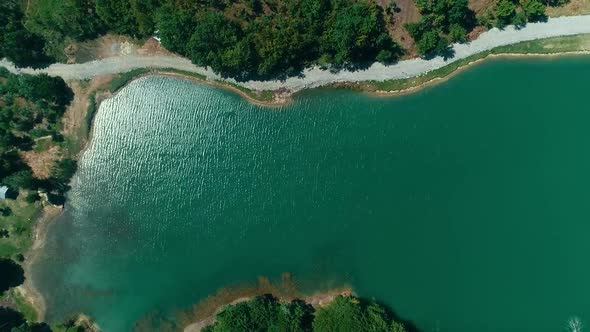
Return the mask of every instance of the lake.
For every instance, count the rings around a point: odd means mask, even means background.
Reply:
[[[589,56],[564,58],[492,60],[478,65],[439,85],[403,97],[381,98],[351,91],[323,89],[304,92],[285,107],[270,108],[251,105],[232,92],[169,77],[154,76],[138,79],[101,105],[95,119],[92,140],[80,160],[64,213],[50,229],[46,251],[34,268],[35,282],[47,299],[49,320],[59,320],[80,311],[90,314],[106,332],[130,331],[137,320],[154,311],[166,315],[187,307],[223,287],[255,280],[260,275],[278,279],[283,271],[292,273],[308,291],[347,283],[361,296],[381,300],[422,331],[477,332],[494,331],[563,331],[567,320],[574,316],[590,322],[590,164]]]

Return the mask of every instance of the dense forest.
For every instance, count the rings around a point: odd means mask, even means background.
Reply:
[[[507,25],[512,24],[518,27],[523,27],[528,22],[542,21],[547,19],[545,13],[546,5],[557,6],[565,4],[568,0],[496,0],[493,8],[478,17],[468,6],[468,0],[416,0],[416,4],[422,16],[419,22],[405,24],[405,27],[415,41],[420,54],[426,57],[437,56],[435,55],[452,56],[449,44],[459,42],[466,42],[468,33],[473,30],[476,26],[480,25],[490,28],[495,26],[501,29]]]
[[[255,297],[251,300],[227,306],[217,314],[215,323],[205,328],[203,332],[259,331],[323,332],[346,331],[358,331],[405,332],[406,329],[403,324],[395,320],[393,314],[385,307],[373,301],[369,301],[351,296],[338,296],[328,305],[316,309],[302,300],[296,300],[289,302],[282,302],[269,295]]]
[[[312,64],[330,65],[334,68],[348,68],[378,61],[385,63],[396,61],[402,55],[402,49],[392,39],[385,28],[382,8],[369,0],[291,0],[287,1],[267,0],[215,1],[137,0],[31,0],[30,8],[24,14],[19,0],[5,0],[0,15],[0,24],[5,27],[2,38],[6,41],[18,39],[9,30],[24,34],[37,41],[19,47],[29,47],[31,53],[60,61],[64,60],[63,50],[70,42],[88,40],[108,32],[143,38],[151,36],[158,30],[164,47],[190,58],[196,65],[209,66],[218,73],[239,79],[281,77],[296,75],[306,66]],[[0,53],[20,66],[36,65],[41,66],[46,62],[36,57],[24,57],[18,52],[10,52],[16,46],[8,46]]]
[[[403,50],[390,35],[386,22],[391,22],[393,13],[400,8],[393,2],[383,8],[373,0],[99,0],[29,0],[3,0],[0,4],[0,57],[6,57],[19,66],[42,67],[52,61],[65,61],[64,49],[72,43],[93,39],[108,32],[140,38],[146,38],[158,33],[164,47],[189,58],[197,65],[210,67],[221,75],[239,80],[277,78],[299,75],[305,66],[318,65],[335,70],[363,67],[374,62],[393,63],[403,55]],[[404,26],[416,43],[418,51],[424,57],[439,55],[451,56],[450,43],[467,41],[469,32],[479,25],[502,28],[508,24],[523,26],[526,22],[545,20],[545,6],[560,6],[569,0],[496,0],[493,8],[478,16],[468,7],[468,0],[415,0],[422,17],[418,22],[408,23]]]
[[[14,75],[0,67],[0,184],[8,186],[13,193],[28,192],[27,200],[31,202],[39,199],[38,191],[45,192],[52,203],[63,204],[63,197],[68,188],[69,179],[75,171],[76,165],[75,161],[68,159],[62,159],[52,166],[51,177],[44,179],[35,178],[31,169],[21,158],[21,153],[33,149],[40,138],[58,143],[64,140],[60,132],[60,119],[73,97],[73,93],[63,80],[45,75]]]

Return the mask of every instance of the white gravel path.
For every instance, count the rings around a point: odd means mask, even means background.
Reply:
[[[293,91],[325,85],[337,82],[354,82],[372,80],[379,81],[415,77],[453,62],[494,48],[520,42],[546,38],[590,33],[590,15],[553,18],[543,23],[530,23],[524,28],[517,30],[511,25],[504,30],[493,29],[484,33],[476,40],[467,44],[454,44],[453,48],[455,53],[454,57],[447,60],[439,57],[430,60],[418,59],[400,61],[396,64],[387,66],[376,63],[365,70],[353,71],[342,71],[335,73],[317,68],[306,69],[302,78],[297,77],[289,78],[283,81],[258,81],[236,82],[232,79],[226,80],[254,90],[272,90],[283,88]],[[5,59],[0,61],[0,65],[16,73],[20,72],[29,74],[46,73],[52,76],[60,76],[65,79],[87,79],[99,75],[119,73],[139,68],[170,68],[202,74],[211,79],[222,79],[209,69],[195,66],[188,59],[176,56],[148,56],[131,55],[114,57],[80,64],[54,64],[43,70],[23,69],[18,69]]]

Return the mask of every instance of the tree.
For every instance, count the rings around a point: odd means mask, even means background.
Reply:
[[[40,36],[26,30],[22,23],[24,16],[22,11],[20,2],[16,0],[4,0],[0,2],[0,58],[5,57],[14,62],[17,67],[29,67],[38,68],[47,66],[52,59],[46,56],[43,51],[45,44],[45,40]]]
[[[264,295],[255,297],[250,300],[233,305],[229,305],[216,315],[216,322],[202,331],[217,332],[248,331],[277,331],[300,332],[311,332],[311,326],[313,318],[313,307],[301,300],[297,300],[287,303],[281,303],[274,297],[270,295]]]
[[[318,308],[313,323],[313,332],[367,331],[374,332],[380,331],[387,332],[406,332],[403,324],[396,322],[386,308],[372,301],[365,301],[352,296],[338,296],[327,306]]]
[[[5,307],[0,307],[0,331],[11,331],[15,328],[17,328],[22,325],[27,323],[26,322],[22,313],[13,310],[13,309]]]
[[[193,32],[194,25],[197,24],[192,13],[186,10],[180,9],[176,9],[169,5],[161,7],[156,16],[157,18],[157,27],[162,44],[168,50],[182,54],[186,54],[187,50],[187,41],[190,39]]]
[[[436,49],[439,44],[440,36],[437,31],[426,31],[422,36],[417,43],[418,50],[420,54],[427,55],[432,54]]]
[[[10,207],[1,207],[0,210],[0,216],[2,216],[6,217],[12,215],[12,211]]]
[[[33,189],[35,184],[35,180],[31,171],[27,169],[28,170],[22,170],[14,173],[8,176],[3,179],[3,183],[14,190],[17,190],[21,188],[26,189]]]
[[[317,332],[361,331],[365,331],[363,312],[358,299],[351,297],[338,296],[327,306],[318,308],[313,324],[313,330]]]
[[[450,56],[449,42],[465,42],[467,33],[474,28],[476,21],[475,14],[468,6],[468,0],[418,0],[417,5],[422,15],[422,17],[419,22],[411,23],[405,25],[406,29],[415,41],[419,52],[422,56],[429,57],[437,55]]]
[[[542,0],[543,3],[549,6],[553,6],[554,7],[558,6],[562,6],[570,2],[570,0]]]
[[[9,289],[21,285],[25,279],[24,275],[24,271],[20,265],[10,259],[0,258],[0,295]]]
[[[58,77],[52,77],[45,74],[41,74],[37,75],[20,75],[15,78],[18,82],[19,93],[26,98],[35,101],[41,101],[57,108],[59,112],[64,113],[66,107],[73,99],[73,93],[62,78]]]
[[[389,51],[393,54],[399,53],[396,49],[397,45],[385,31],[383,22],[382,11],[375,3],[371,2],[361,1],[350,4],[344,4],[344,0],[336,1],[336,8],[328,20],[325,41],[322,46],[324,53],[328,53],[333,60],[333,64],[337,66],[350,66],[356,63],[369,61],[373,63],[381,50]],[[381,48],[376,45],[381,43]]]
[[[524,12],[524,14],[529,22],[539,21],[543,21],[547,18],[545,13],[546,9],[546,6],[538,0],[521,0],[520,3]]]
[[[470,30],[474,28],[476,21],[475,17],[475,13],[469,8],[468,4],[468,0],[448,0],[441,3],[444,3],[446,8],[442,9],[438,13],[448,13],[448,26],[458,25],[462,27],[466,30],[468,29]]]
[[[203,66],[209,66],[215,71],[227,76],[241,76],[243,68],[235,65],[240,61],[234,61],[240,47],[240,42],[242,35],[242,31],[239,25],[221,14],[214,12],[208,12],[198,18],[193,34],[188,42],[187,49],[191,59],[195,64]]]
[[[518,30],[519,29],[525,26],[527,22],[527,18],[523,11],[518,11],[515,15],[512,21],[512,22]]]
[[[55,57],[59,59],[63,59],[64,55],[63,49],[68,42],[72,40],[81,41],[93,38],[104,32],[104,27],[102,22],[96,12],[94,1],[90,0],[37,0],[28,10],[25,24],[28,30],[43,36],[47,41],[47,52]]]
[[[130,0],[96,0],[96,12],[105,24],[108,30],[116,33],[138,37],[143,37],[138,25],[137,19],[134,15],[132,5]]]
[[[53,187],[52,189],[56,189],[59,194],[65,193],[69,188],[68,184],[71,178],[75,173],[77,169],[77,162],[72,159],[67,158],[58,161],[52,166],[51,173],[50,182]]]
[[[513,18],[516,13],[516,8],[513,2],[509,0],[496,0],[496,15],[498,19],[497,24],[500,29],[512,22]]]
[[[465,28],[458,24],[452,24],[450,28],[449,35],[450,40],[453,42],[465,42],[467,39],[467,33],[465,29]]]

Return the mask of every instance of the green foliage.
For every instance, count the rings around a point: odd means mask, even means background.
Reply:
[[[2,181],[3,184],[13,189],[18,190],[19,188],[30,189],[34,189],[35,181],[32,172],[27,169],[23,169],[25,170],[20,170],[9,175],[5,177]]]
[[[382,9],[372,2],[359,2],[350,4],[348,1],[335,1],[335,8],[327,23],[327,29],[322,47],[322,53],[326,54],[332,59],[331,63],[337,66],[350,66],[356,63],[367,61],[374,61],[381,50],[389,52],[387,62],[392,62],[394,52],[400,54],[398,50],[387,33],[383,28]],[[385,58],[386,54],[382,54],[381,58]]]
[[[242,302],[235,305],[230,305],[226,307],[217,315],[215,324],[208,327],[205,331],[216,332],[247,331],[275,331],[298,332],[311,331],[311,325],[313,308],[308,304],[302,301],[295,301],[288,303],[281,303],[275,298],[269,295],[255,297],[249,301]]]
[[[96,13],[94,0],[36,0],[34,4],[28,12],[25,25],[31,31],[43,36],[47,42],[46,45],[46,52],[59,59],[63,57],[63,49],[69,41],[90,39],[96,37],[104,31],[102,22]]]
[[[170,51],[183,54],[187,54],[187,50],[186,46],[192,35],[194,25],[196,24],[194,16],[189,11],[182,9],[176,9],[170,5],[165,5],[157,12],[157,27],[163,46]]]
[[[351,296],[337,296],[333,302],[326,306],[318,309],[314,317],[314,308],[299,299],[288,303],[282,303],[270,295],[266,295],[233,305],[229,305],[217,314],[216,321],[213,325],[207,327],[202,331],[211,332],[252,331],[283,331],[302,332],[306,331],[329,332],[347,331],[354,332],[405,332],[404,326],[394,320],[392,314],[384,307],[374,302],[367,302]]]
[[[497,18],[496,26],[499,28],[503,28],[512,22],[514,17],[516,14],[516,7],[514,3],[510,0],[497,0],[495,10]]]
[[[43,323],[28,323],[22,313],[6,307],[0,307],[0,331],[13,332],[51,332],[51,328],[47,324]]]
[[[520,3],[523,11],[526,18],[529,22],[540,21],[546,20],[546,16],[545,11],[546,11],[546,7],[543,3],[538,0],[521,0]]]
[[[1,207],[0,210],[0,216],[7,217],[13,214],[11,207]]]
[[[466,41],[467,32],[472,30],[475,26],[476,22],[475,15],[473,11],[469,9],[467,0],[418,0],[416,3],[422,15],[420,22],[406,24],[406,29],[415,40],[420,54],[427,57],[438,55],[447,55],[450,42],[462,42]]]
[[[154,33],[156,24],[154,19],[155,13],[160,7],[159,0],[94,0],[96,3],[96,11],[98,15],[102,20],[109,31],[120,34],[138,37],[147,37]]]
[[[395,321],[390,313],[382,306],[374,302],[365,302],[355,297],[349,296],[340,296],[327,306],[318,309],[313,322],[313,330],[317,332],[346,332],[359,331],[376,332],[380,331],[401,332],[405,332],[403,325]]]
[[[58,123],[73,97],[73,93],[61,78],[56,78],[45,75],[32,76],[28,75],[13,75],[2,69],[0,75],[0,183],[4,184],[16,191],[20,189],[36,189],[41,186],[48,190],[53,189],[34,177],[30,169],[21,159],[18,150],[24,151],[30,150],[35,143],[32,136],[42,133],[51,135],[52,139],[61,137],[58,131]],[[42,142],[46,142],[51,139],[47,137]]]
[[[558,6],[562,6],[570,2],[570,0],[542,0],[542,3],[548,6],[556,7]]]
[[[519,28],[525,26],[527,22],[543,21],[547,19],[545,12],[546,10],[546,5],[540,0],[520,0],[516,2],[513,0],[497,0],[495,8],[496,18],[496,26],[501,29],[507,25],[512,24]]]
[[[26,322],[22,314],[10,308],[4,307],[0,307],[0,327],[2,327],[1,331],[12,331],[13,328],[17,328],[22,325],[27,323]]]
[[[60,183],[67,182],[74,175],[77,169],[77,163],[75,160],[66,158],[58,161],[54,165],[51,170],[51,179],[56,182],[62,182]]]
[[[111,32],[133,36],[139,35],[139,30],[136,19],[132,12],[130,11],[131,5],[130,0],[96,0],[96,12]]]
[[[54,58],[64,60],[64,48],[68,43],[93,38],[107,31],[138,37],[150,37],[157,29],[165,47],[190,58],[194,63],[211,68],[222,75],[244,80],[252,78],[283,78],[299,74],[307,65],[322,64],[337,69],[369,65],[375,61],[390,63],[397,61],[403,52],[386,31],[382,8],[371,0],[309,0],[276,2],[268,0],[210,1],[153,0],[37,0],[30,3],[25,18],[17,0],[8,0],[2,4],[6,25],[15,29],[6,29],[0,40],[6,50],[1,52],[19,65],[36,64],[44,56],[43,50]],[[434,6],[435,2],[427,4],[439,11],[447,11],[443,25],[458,24],[469,25],[470,13],[464,5],[465,0],[456,1],[444,0],[444,6]],[[453,40],[462,40],[459,29],[454,29]],[[22,49],[36,47],[33,52]],[[449,33],[446,27],[442,33]],[[393,5],[391,11],[398,7]]]
[[[522,11],[517,11],[517,12],[513,18],[512,20],[512,24],[514,24],[517,29],[519,29],[525,26],[527,22],[527,18],[524,12]]]
[[[355,65],[381,61],[389,63],[397,60],[402,52],[401,48],[394,42],[386,31],[381,8],[371,1],[329,0],[290,0],[283,3],[263,2],[271,12],[262,11],[263,1],[248,1],[246,8],[237,6],[240,1],[232,5],[192,5],[166,4],[157,12],[157,26],[164,46],[190,58],[195,64],[211,67],[215,72],[241,80],[251,79],[282,78],[299,74],[306,66],[321,63],[336,68],[351,67]]]
[[[450,41],[453,42],[462,42],[460,43],[466,42],[467,38],[466,39],[467,32],[464,27],[458,24],[453,24],[450,26],[449,37]]]
[[[24,271],[20,265],[10,259],[0,258],[0,276],[2,276],[0,279],[0,295],[1,295],[10,288],[18,286],[22,284],[25,279],[24,275]]]
[[[196,64],[202,66],[209,66],[214,70],[229,76],[241,77],[241,71],[248,69],[243,67],[250,54],[242,39],[242,32],[239,25],[235,22],[226,18],[223,14],[215,12],[207,12],[198,18],[198,23],[187,45],[187,49],[191,59]]]
[[[45,45],[45,41],[41,36],[27,30],[22,23],[24,16],[20,1],[16,0],[2,0],[0,3],[0,58],[6,57],[20,67],[33,67],[35,68],[44,67],[50,63],[52,59],[44,54],[43,50]]]

